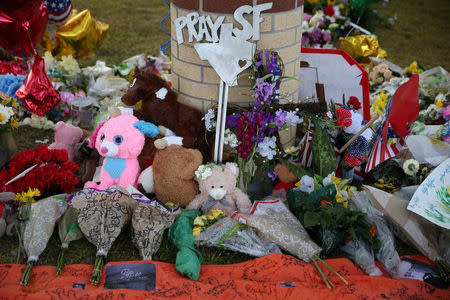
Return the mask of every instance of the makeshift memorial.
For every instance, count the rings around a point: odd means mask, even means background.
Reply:
[[[75,58],[92,55],[100,46],[109,28],[108,24],[95,20],[92,16],[90,11],[86,9],[80,12],[73,11],[70,17],[63,26],[55,31],[55,42],[51,41],[49,33],[45,33],[41,41],[42,47],[47,51],[56,53],[60,55],[73,55]]]
[[[37,188],[43,196],[61,193],[69,193],[73,192],[76,183],[78,182],[74,172],[78,170],[78,166],[73,162],[68,160],[67,151],[55,149],[50,151],[45,144],[33,150],[29,149],[24,150],[12,158],[9,163],[7,168],[3,168],[0,172],[0,186],[5,186],[6,190],[17,193],[31,189]]]
[[[277,245],[265,237],[254,228],[244,225],[229,217],[225,217],[210,225],[203,231],[196,236],[196,229],[199,226],[194,226],[193,233],[195,237],[195,243],[199,245],[213,246],[233,251],[236,251],[253,256],[259,257],[275,253],[281,253],[281,251]],[[213,210],[207,217],[205,222],[204,214],[203,215],[200,223],[204,224],[208,222],[211,214],[215,215]],[[196,225],[196,221],[200,216],[194,220],[194,225]]]
[[[131,198],[126,190],[117,186],[101,191],[94,189],[84,189],[76,193],[72,199],[71,203],[78,213],[78,221],[79,227],[88,241],[95,245],[97,248],[96,258],[90,282],[94,285],[99,285],[102,273],[104,261],[113,243],[131,217],[131,213],[134,209],[136,202]]]
[[[318,256],[322,249],[311,240],[306,231],[298,220],[280,200],[268,197],[261,201],[255,201],[250,214],[236,212],[230,217],[241,223],[252,227],[258,230],[264,236],[278,245],[282,248],[301,259],[307,262],[312,261],[314,265],[320,273],[328,288],[333,289],[334,285],[323,272],[320,268],[317,261],[320,261],[346,284],[349,284],[342,276],[332,269],[322,260]]]
[[[177,271],[193,280],[197,280],[199,277],[202,259],[202,254],[194,247],[194,237],[192,233],[192,226],[195,218],[200,215],[200,212],[196,210],[183,210],[169,230],[168,237],[171,242],[177,247],[178,251],[176,257],[175,267]]]
[[[68,152],[68,160],[73,161],[74,157],[74,147],[76,143],[80,142],[81,138],[82,138],[83,132],[80,128],[60,121],[55,126],[55,131],[54,142],[47,149],[64,149]]]
[[[185,208],[194,198],[198,193],[198,183],[194,180],[195,172],[202,162],[202,156],[199,150],[193,149],[187,149],[177,145],[172,145],[168,147],[157,151],[152,165],[143,171],[139,177],[138,181],[145,193],[149,194],[154,193],[158,199],[164,203],[173,202]]]
[[[83,234],[80,229],[78,225],[78,212],[69,204],[62,218],[58,224],[58,233],[61,243],[61,248],[57,259],[56,270],[56,276],[60,276],[63,266],[64,266],[65,254],[69,246],[70,242],[77,240],[83,237]]]
[[[132,198],[138,201],[132,214],[133,238],[133,242],[138,249],[143,260],[152,260],[152,255],[159,250],[163,236],[165,230],[171,227],[177,216],[180,214],[181,210],[178,206],[168,206],[160,201],[156,198],[150,200],[133,188],[130,187],[127,189],[130,193]]]
[[[205,126],[201,120],[202,114],[200,111],[178,101],[178,95],[169,85],[164,79],[150,71],[141,70],[136,67],[134,71],[134,78],[126,94],[122,96],[122,102],[127,106],[135,105],[139,100],[143,101],[140,109],[135,111],[135,114],[138,119],[153,123],[157,125],[162,125],[175,133],[175,135],[183,138],[183,146],[189,148],[194,148],[200,150],[205,161],[208,161],[210,154],[209,146],[205,134]],[[155,151],[149,148],[148,143],[146,148],[140,157],[140,165],[143,166],[147,160],[153,160],[151,154]]]
[[[351,198],[351,203],[360,211],[366,214],[367,221],[375,225],[373,226],[376,238],[379,240],[382,246],[376,252],[376,256],[377,258],[388,273],[394,278],[399,279],[409,270],[411,264],[401,260],[395,248],[395,243],[393,234],[389,228],[389,226],[381,212],[372,205],[370,197],[366,192],[354,192]]]
[[[434,262],[442,278],[448,281],[450,278],[450,266],[440,257],[436,227],[431,223],[424,222],[415,214],[407,210],[407,208],[409,201],[401,199],[388,193],[373,187],[364,185],[364,187],[371,198],[375,207],[382,211],[382,213],[394,223],[407,238],[409,242],[413,244],[417,250]]]
[[[24,271],[20,285],[28,285],[30,281],[33,266],[38,260],[40,254],[45,250],[48,241],[53,233],[56,222],[64,213],[67,210],[66,195],[62,194],[49,197],[38,201],[32,204],[30,208],[30,213],[29,220],[27,221],[23,235],[23,245],[28,257],[27,262],[27,266]]]
[[[102,168],[100,178],[101,184],[90,181],[85,184],[85,187],[90,187],[100,189],[105,189],[116,184],[126,188],[130,185],[136,186],[140,170],[137,158],[144,145],[144,136],[147,135],[153,137],[159,133],[158,129],[154,124],[140,121],[132,115],[128,114],[124,114],[113,118],[99,125],[91,138],[89,147],[97,149],[100,155],[105,157]]]
[[[187,205],[186,209],[197,209],[201,208],[203,212],[209,212],[210,210],[217,209],[223,210],[227,216],[231,215],[235,210],[246,212],[251,208],[251,202],[247,195],[239,189],[236,185],[239,174],[239,169],[235,163],[227,163],[224,165],[216,165],[212,163],[205,165],[201,165],[195,173],[196,179],[199,185],[200,193]]]
[[[54,88],[48,76],[45,72],[44,60],[36,53],[34,56],[34,61],[32,69],[28,74],[20,88],[16,92],[17,97],[23,104],[26,109],[32,113],[43,116],[55,106],[60,100],[60,95]]]
[[[450,229],[450,193],[449,189],[450,185],[450,158],[448,158],[430,173],[420,185],[414,194],[408,206],[408,210],[409,210],[432,222],[437,225],[446,229]],[[418,171],[414,168],[419,165],[416,161],[416,165],[407,169],[412,172]]]

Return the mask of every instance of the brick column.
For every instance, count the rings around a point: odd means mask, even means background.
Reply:
[[[210,105],[217,101],[220,79],[208,62],[201,60],[193,46],[196,41],[188,43],[187,30],[183,30],[184,36],[184,43],[180,45],[176,42],[174,19],[188,14],[195,10],[201,15],[210,15],[213,21],[220,15],[226,16],[224,23],[236,23],[232,15],[235,9],[243,5],[252,5],[273,2],[272,10],[264,11],[261,16],[265,19],[260,25],[261,33],[260,40],[256,42],[257,50],[272,49],[278,52],[284,63],[285,67],[284,76],[299,77],[303,8],[303,0],[234,0],[230,1],[220,0],[172,0],[171,6],[172,34],[172,82],[174,89],[180,94],[180,101],[197,108],[205,112]],[[238,85],[229,89],[229,102],[244,106],[250,105],[255,99],[248,79],[244,77],[238,81]],[[291,79],[282,81],[280,92],[289,99],[281,101],[297,100],[299,83]],[[282,133],[282,141],[287,142],[293,139],[295,132]],[[247,19],[252,21],[252,14]]]

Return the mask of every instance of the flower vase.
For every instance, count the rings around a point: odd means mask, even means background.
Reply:
[[[15,140],[11,132],[4,132],[0,133],[0,168],[1,168],[7,164],[11,158],[17,154],[18,150]]]

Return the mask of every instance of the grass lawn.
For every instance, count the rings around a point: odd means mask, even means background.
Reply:
[[[396,17],[396,21],[391,28],[378,27],[375,32],[378,36],[381,47],[387,51],[389,60],[404,67],[416,59],[422,65],[428,68],[440,65],[450,70],[449,54],[450,44],[448,37],[449,28],[448,17],[450,13],[450,6],[448,0],[391,0],[386,7],[377,6],[379,13],[386,17]],[[94,56],[78,60],[82,67],[94,64],[96,60],[104,60],[109,65],[118,64],[123,60],[139,53],[158,55],[160,46],[169,38],[160,30],[159,23],[169,10],[163,0],[131,0],[109,1],[72,0],[73,6],[77,10],[90,9],[95,19],[108,23],[110,28],[102,45]],[[136,248],[131,244],[131,228],[127,226],[114,244],[108,256],[108,260],[116,261],[133,260],[139,260],[139,254]],[[214,248],[200,247],[204,264],[227,264],[249,260],[250,256]],[[84,238],[71,244],[66,256],[66,263],[94,263],[96,249]],[[52,142],[53,132],[34,129],[27,127],[23,127],[14,133],[19,149],[36,147],[35,140],[48,138]],[[17,238],[3,237],[0,246],[0,263],[10,263],[15,261]],[[39,264],[55,265],[60,243],[56,230],[46,249],[40,256]],[[160,249],[153,258],[156,260],[175,263],[176,248],[167,240],[167,232]],[[399,241],[398,249],[400,254],[411,254],[417,252]],[[339,252],[335,252],[330,257],[344,256]],[[166,29],[170,32],[170,22],[166,22]]]

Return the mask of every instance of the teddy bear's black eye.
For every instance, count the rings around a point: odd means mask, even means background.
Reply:
[[[221,185],[220,188],[223,188],[223,185]]]
[[[213,185],[210,187],[214,189],[214,185]]]
[[[116,145],[120,145],[123,141],[123,137],[119,135],[118,135],[114,137],[113,140]]]
[[[105,135],[103,133],[100,138],[101,142],[102,141],[105,139]]]

